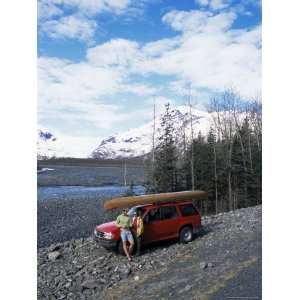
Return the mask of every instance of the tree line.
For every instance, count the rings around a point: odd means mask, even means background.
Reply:
[[[200,202],[202,213],[207,214],[216,213],[261,204],[262,192],[262,107],[260,100],[244,101],[235,91],[228,90],[210,99],[207,109],[210,113],[211,121],[209,132],[205,137],[201,132],[195,133],[193,127],[193,116],[190,104],[190,114],[181,120],[181,124],[176,124],[176,112],[168,103],[162,117],[157,142],[153,149],[151,156],[147,159],[146,166],[147,190],[154,193],[179,191],[197,189],[208,191],[208,199]],[[188,138],[187,131],[191,133]]]

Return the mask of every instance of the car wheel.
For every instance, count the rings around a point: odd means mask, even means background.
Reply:
[[[193,235],[192,228],[188,226],[186,226],[182,228],[179,235],[180,243],[187,243],[192,241],[193,237]]]

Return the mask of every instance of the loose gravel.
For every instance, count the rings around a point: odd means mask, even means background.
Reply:
[[[141,256],[134,258],[133,262],[129,263],[126,258],[113,252],[108,252],[96,244],[91,237],[74,239],[38,249],[38,299],[184,299],[225,299],[229,297],[245,297],[244,291],[257,299],[261,299],[261,280],[254,280],[254,273],[258,279],[261,274],[261,205],[203,218],[203,226],[201,234],[192,242],[188,244],[180,244],[174,241],[148,247]],[[92,219],[82,232],[90,233],[89,227],[99,222],[100,214],[96,211]],[[90,204],[88,208],[78,203],[83,210],[87,212],[93,207],[99,209],[99,203]],[[88,220],[84,218],[78,224],[78,229]],[[72,209],[67,213],[69,221],[72,216]],[[52,217],[45,214],[46,219]],[[56,227],[58,231],[62,223]]]
[[[103,213],[103,199],[93,197],[87,198],[81,199],[56,199],[45,201],[38,201],[37,206],[37,224],[38,230],[37,235],[38,239],[37,244],[38,248],[48,246],[54,243],[67,241],[71,239],[91,236],[95,226],[109,220],[113,219],[118,212],[110,213]]]

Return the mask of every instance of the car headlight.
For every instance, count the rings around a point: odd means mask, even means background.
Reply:
[[[113,239],[114,237],[112,233],[104,233],[104,238],[107,239]]]

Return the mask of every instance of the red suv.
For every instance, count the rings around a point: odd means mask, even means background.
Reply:
[[[201,217],[200,213],[192,201],[183,201],[179,202],[166,202],[158,204],[151,204],[135,206],[129,210],[128,215],[133,219],[136,214],[137,209],[142,210],[142,213],[144,222],[143,245],[158,241],[175,238],[179,238],[179,242],[186,243],[192,241],[194,234],[198,233],[201,226]],[[96,226],[94,233],[95,240],[106,249],[115,249],[122,253],[123,251],[120,234],[120,229],[115,225],[115,221],[106,223]]]

